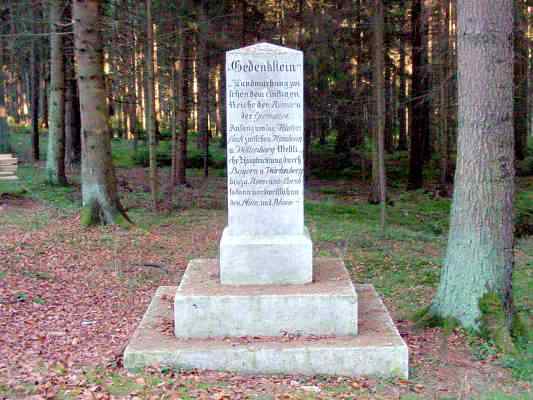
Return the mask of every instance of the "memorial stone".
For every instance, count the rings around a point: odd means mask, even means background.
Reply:
[[[304,284],[312,281],[312,242],[304,225],[303,92],[303,52],[265,43],[254,45],[226,53],[228,215],[228,226],[224,231],[220,246],[220,276],[222,284]]]
[[[223,233],[220,245],[220,259],[194,259],[190,261],[178,287],[160,287],[124,353],[124,366],[131,370],[152,366],[190,369],[194,368],[251,373],[292,374],[372,375],[408,377],[408,350],[372,285],[354,285],[342,259],[312,257],[312,243],[304,224],[303,183],[303,57],[301,52],[269,44],[262,43],[228,52],[226,63],[227,95],[228,225]],[[159,327],[171,318],[174,314],[174,338]],[[174,295],[173,310],[168,300]]]

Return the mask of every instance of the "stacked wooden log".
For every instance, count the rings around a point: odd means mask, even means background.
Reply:
[[[17,167],[18,160],[10,154],[0,154],[0,181],[14,180],[18,179],[16,175]]]

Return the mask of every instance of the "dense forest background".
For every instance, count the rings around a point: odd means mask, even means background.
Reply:
[[[156,141],[162,142],[156,151],[158,164],[174,164],[176,183],[184,184],[186,165],[204,165],[204,175],[215,159],[207,152],[212,139],[221,147],[225,146],[225,108],[224,55],[227,50],[265,41],[303,50],[305,55],[306,155],[308,173],[324,171],[319,147],[332,149],[334,153],[327,170],[342,174],[357,170],[364,178],[371,172],[374,133],[380,119],[384,124],[384,150],[387,157],[409,156],[407,189],[422,188],[431,170],[443,190],[453,179],[457,129],[457,76],[456,3],[451,0],[427,1],[385,1],[383,22],[376,22],[374,1],[289,1],[207,1],[147,2],[111,0],[102,2],[101,17],[94,28],[101,30],[105,75],[106,100],[113,136],[131,141],[137,165],[149,164],[149,153],[145,145],[153,117]],[[1,137],[6,137],[5,117],[14,126],[32,126],[32,160],[40,159],[38,131],[52,126],[65,131],[65,165],[72,166],[81,160],[79,98],[76,81],[71,16],[69,1],[4,1],[2,9],[0,100],[7,110],[1,114]],[[525,162],[528,152],[528,83],[531,74],[529,36],[531,15],[525,1],[515,1],[514,40],[514,116],[515,152],[521,172],[531,172],[531,157]],[[376,83],[372,49],[382,45],[383,59],[384,110],[378,114],[372,88]],[[65,113],[58,113],[48,104],[57,91],[63,91]],[[375,43],[372,32],[377,23],[383,31],[383,43]],[[52,60],[64,59],[58,85]],[[194,137],[199,153],[188,151],[188,137]],[[51,33],[59,39],[59,47],[49,44]],[[7,151],[5,138],[0,142]]]

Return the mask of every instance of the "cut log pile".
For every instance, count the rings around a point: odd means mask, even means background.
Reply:
[[[14,180],[18,179],[16,175],[17,167],[18,160],[10,154],[0,154],[0,181]]]

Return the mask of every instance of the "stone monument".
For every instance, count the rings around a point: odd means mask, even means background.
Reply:
[[[220,245],[220,276],[222,284],[304,284],[312,281],[312,246],[308,231],[304,226],[303,182],[304,178],[303,143],[303,52],[263,43],[258,45],[227,52],[226,60],[227,120],[228,227],[224,231]]]
[[[383,304],[371,285],[354,285],[342,260],[331,258],[313,258],[311,237],[304,225],[303,181],[304,171],[303,148],[303,52],[265,43],[261,43],[226,53],[228,224],[221,238],[219,259],[198,259],[190,261],[179,287],[159,287],[149,308],[124,353],[124,364],[129,370],[155,364],[181,368],[202,368],[254,373],[318,374],[408,376],[408,349],[399,335]],[[160,328],[161,321],[173,318],[174,336],[165,335]],[[173,297],[173,310],[166,301]]]

